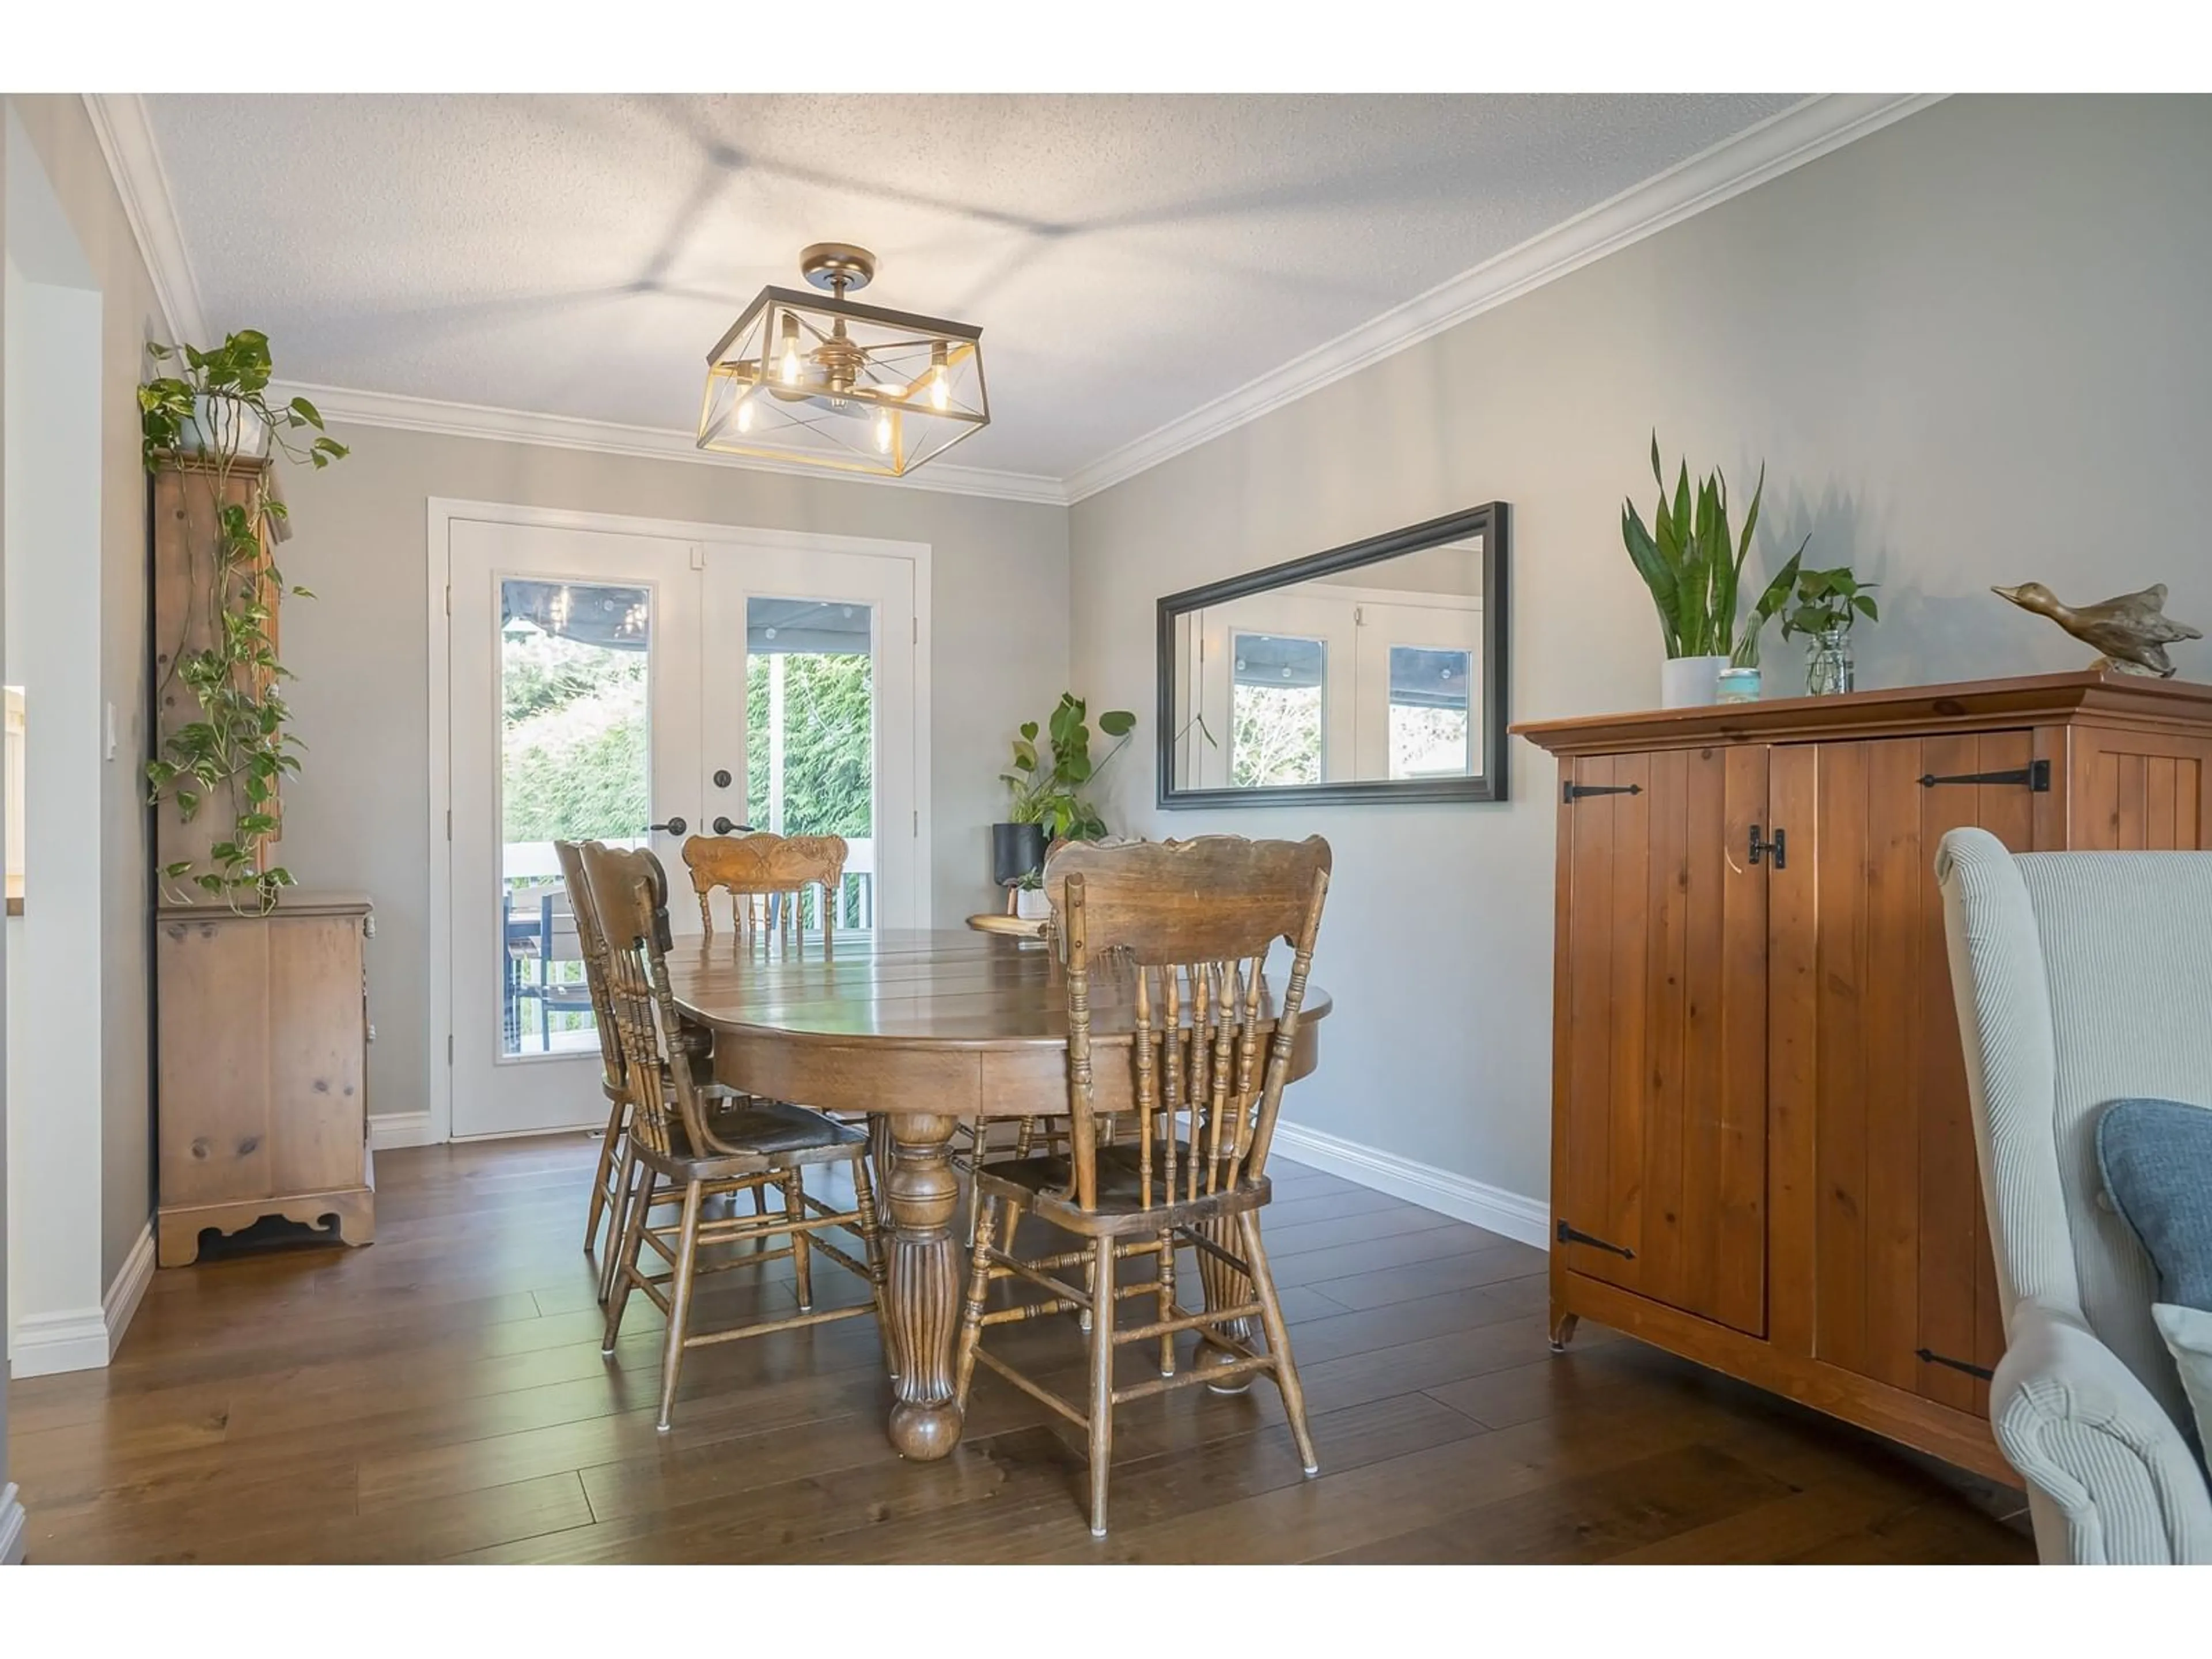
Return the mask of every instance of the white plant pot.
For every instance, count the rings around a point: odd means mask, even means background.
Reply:
[[[230,452],[240,459],[266,459],[271,448],[271,431],[266,422],[235,399],[226,397],[203,395],[196,398],[193,416],[180,424],[177,447],[179,453],[195,454]]]
[[[1019,919],[1035,921],[1048,919],[1052,912],[1048,893],[1042,888],[1016,890],[1016,915]]]
[[[1717,654],[1665,659],[1662,667],[1662,707],[1668,709],[1711,705],[1717,702],[1718,674],[1729,661],[1725,656]]]

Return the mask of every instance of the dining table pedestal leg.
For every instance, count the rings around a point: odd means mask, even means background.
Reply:
[[[960,1298],[961,1252],[951,1227],[958,1205],[958,1184],[950,1160],[954,1117],[911,1113],[890,1115],[893,1160],[885,1188],[890,1222],[886,1343],[890,1346],[896,1398],[887,1431],[893,1447],[909,1460],[934,1461],[949,1455],[960,1440],[963,1419],[954,1395],[953,1352]]]
[[[1250,1304],[1256,1295],[1249,1278],[1212,1251],[1200,1249],[1195,1255],[1206,1310]],[[1235,1254],[1242,1251],[1232,1219],[1206,1223],[1194,1229],[1222,1250]],[[1192,1369],[1200,1374],[1234,1362],[1240,1356],[1206,1341],[1203,1330]],[[1234,1340],[1255,1349],[1263,1346],[1258,1321],[1249,1317],[1224,1322],[1218,1329]],[[1246,1371],[1218,1384],[1210,1382],[1206,1385],[1211,1392],[1225,1395],[1243,1394],[1251,1387],[1251,1373]]]

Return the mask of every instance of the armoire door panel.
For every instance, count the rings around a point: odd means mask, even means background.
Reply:
[[[1567,1117],[1559,1247],[1571,1269],[1753,1334],[1764,1334],[1765,1307],[1765,868],[1747,862],[1752,824],[1765,823],[1765,749],[1735,747],[1582,758],[1569,781],[1584,791],[1569,805],[1572,897],[1565,984],[1571,1012],[1564,1106]]]
[[[2212,744],[2199,737],[2104,727],[2083,727],[2071,733],[2075,748],[2071,806],[2075,847],[2100,850],[2198,850],[2212,845]]]
[[[2013,732],[1820,744],[1776,769],[1814,774],[1808,848],[1811,895],[1792,894],[1790,926],[1812,939],[1776,947],[1802,957],[1789,986],[1777,981],[1778,1109],[1810,1121],[1812,1353],[1825,1361],[1966,1411],[1983,1409],[1987,1387],[1973,1372],[1992,1367],[2002,1352],[1990,1248],[1982,1208],[1970,1114],[1933,859],[1944,832],[1978,824],[2021,851],[2033,845],[2033,735]]]

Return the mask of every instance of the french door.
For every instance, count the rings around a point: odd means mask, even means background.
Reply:
[[[598,1042],[555,839],[651,847],[671,873],[671,924],[680,937],[700,928],[680,852],[688,836],[753,829],[842,835],[850,849],[837,921],[845,928],[927,925],[926,875],[918,855],[914,564],[900,558],[458,519],[450,521],[452,1133],[458,1138],[550,1131],[603,1121]]]

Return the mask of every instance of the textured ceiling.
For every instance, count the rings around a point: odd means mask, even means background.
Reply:
[[[825,97],[152,97],[146,100],[210,325],[265,329],[287,380],[671,429],[696,426],[706,351],[763,283],[798,286],[797,251],[814,240],[857,240],[881,260],[866,301],[981,325],[994,424],[954,453],[960,464],[1058,477],[1790,106],[1791,96]]]

